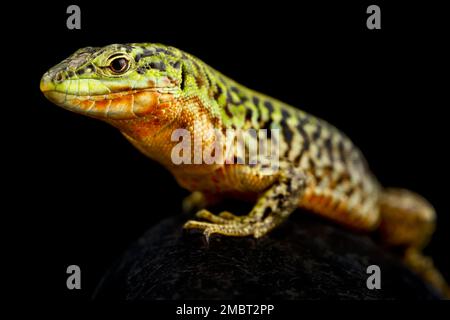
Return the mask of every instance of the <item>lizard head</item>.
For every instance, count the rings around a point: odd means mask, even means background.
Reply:
[[[75,112],[108,121],[130,120],[143,117],[156,119],[162,123],[169,121],[179,113],[173,108],[178,108],[176,101],[182,93],[182,83],[181,52],[174,48],[156,44],[114,44],[103,47],[87,47],[79,50],[44,74],[41,80],[40,86],[41,90],[48,99],[57,105]]]

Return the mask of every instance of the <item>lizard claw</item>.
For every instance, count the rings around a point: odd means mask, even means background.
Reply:
[[[203,232],[204,238],[206,242],[206,245],[209,245],[210,241],[210,236],[214,233],[209,228],[205,228]]]
[[[209,245],[211,235],[215,232],[214,231],[212,227],[214,224],[203,222],[193,220],[189,220],[184,224],[183,228],[186,229],[194,229],[203,230],[204,239],[205,239],[207,245]]]

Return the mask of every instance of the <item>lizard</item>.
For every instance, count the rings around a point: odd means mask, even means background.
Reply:
[[[211,234],[240,237],[247,236],[262,237],[284,222],[298,206],[358,232],[378,232],[380,240],[385,246],[396,249],[405,263],[445,296],[450,297],[450,290],[444,278],[434,265],[432,259],[422,254],[422,250],[429,240],[436,226],[436,214],[432,205],[421,196],[403,188],[383,188],[371,171],[362,153],[345,134],[327,122],[292,106],[241,85],[190,54],[171,46],[152,43],[130,43],[80,49],[45,73],[40,80],[40,89],[48,100],[61,107],[105,122],[115,127],[142,153],[166,167],[182,187],[192,192],[183,203],[184,210],[199,209],[195,216],[199,219],[186,221],[183,228],[202,230],[208,240]],[[279,165],[267,173],[262,162],[190,163],[173,163],[173,151],[179,141],[173,140],[173,131],[183,129],[202,138],[200,147],[208,149],[215,145],[210,133],[213,129],[224,135],[227,129],[242,130],[278,130],[278,137],[268,135],[268,140],[277,140]],[[236,215],[227,211],[216,215],[206,209],[209,205],[228,197],[233,197],[252,201],[256,204],[247,215]],[[232,150],[227,159],[235,159],[242,155]]]

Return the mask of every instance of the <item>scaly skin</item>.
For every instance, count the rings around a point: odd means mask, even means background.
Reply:
[[[402,189],[383,189],[370,171],[362,154],[345,135],[326,122],[281,102],[245,87],[228,78],[196,58],[178,49],[158,44],[140,44],[112,45],[101,48],[82,48],[46,73],[41,80],[41,89],[49,100],[66,109],[105,121],[118,128],[135,147],[170,170],[182,187],[194,192],[183,204],[186,209],[201,208],[224,197],[237,197],[257,203],[247,216],[237,216],[228,212],[215,215],[204,209],[197,212],[197,217],[207,221],[188,220],[184,228],[201,229],[207,237],[213,233],[231,236],[248,236],[261,237],[284,221],[298,207],[303,207],[352,229],[363,231],[378,230],[384,244],[403,248],[405,262],[443,293],[448,293],[448,286],[429,258],[424,257],[420,251],[430,238],[435,226],[435,213],[431,205],[418,195]],[[246,130],[251,129],[280,129],[280,167],[270,174],[262,174],[263,164],[174,164],[170,154],[179,141],[171,141],[171,135],[175,129],[185,129],[202,137],[202,149],[213,147],[214,141],[209,134],[213,128],[225,134],[226,129]],[[239,155],[231,152],[226,159],[236,159]]]

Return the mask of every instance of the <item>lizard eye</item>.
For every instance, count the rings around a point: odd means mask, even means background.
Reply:
[[[127,71],[129,67],[129,61],[124,57],[117,57],[110,61],[109,66],[110,70],[115,73],[118,74],[123,73]]]

